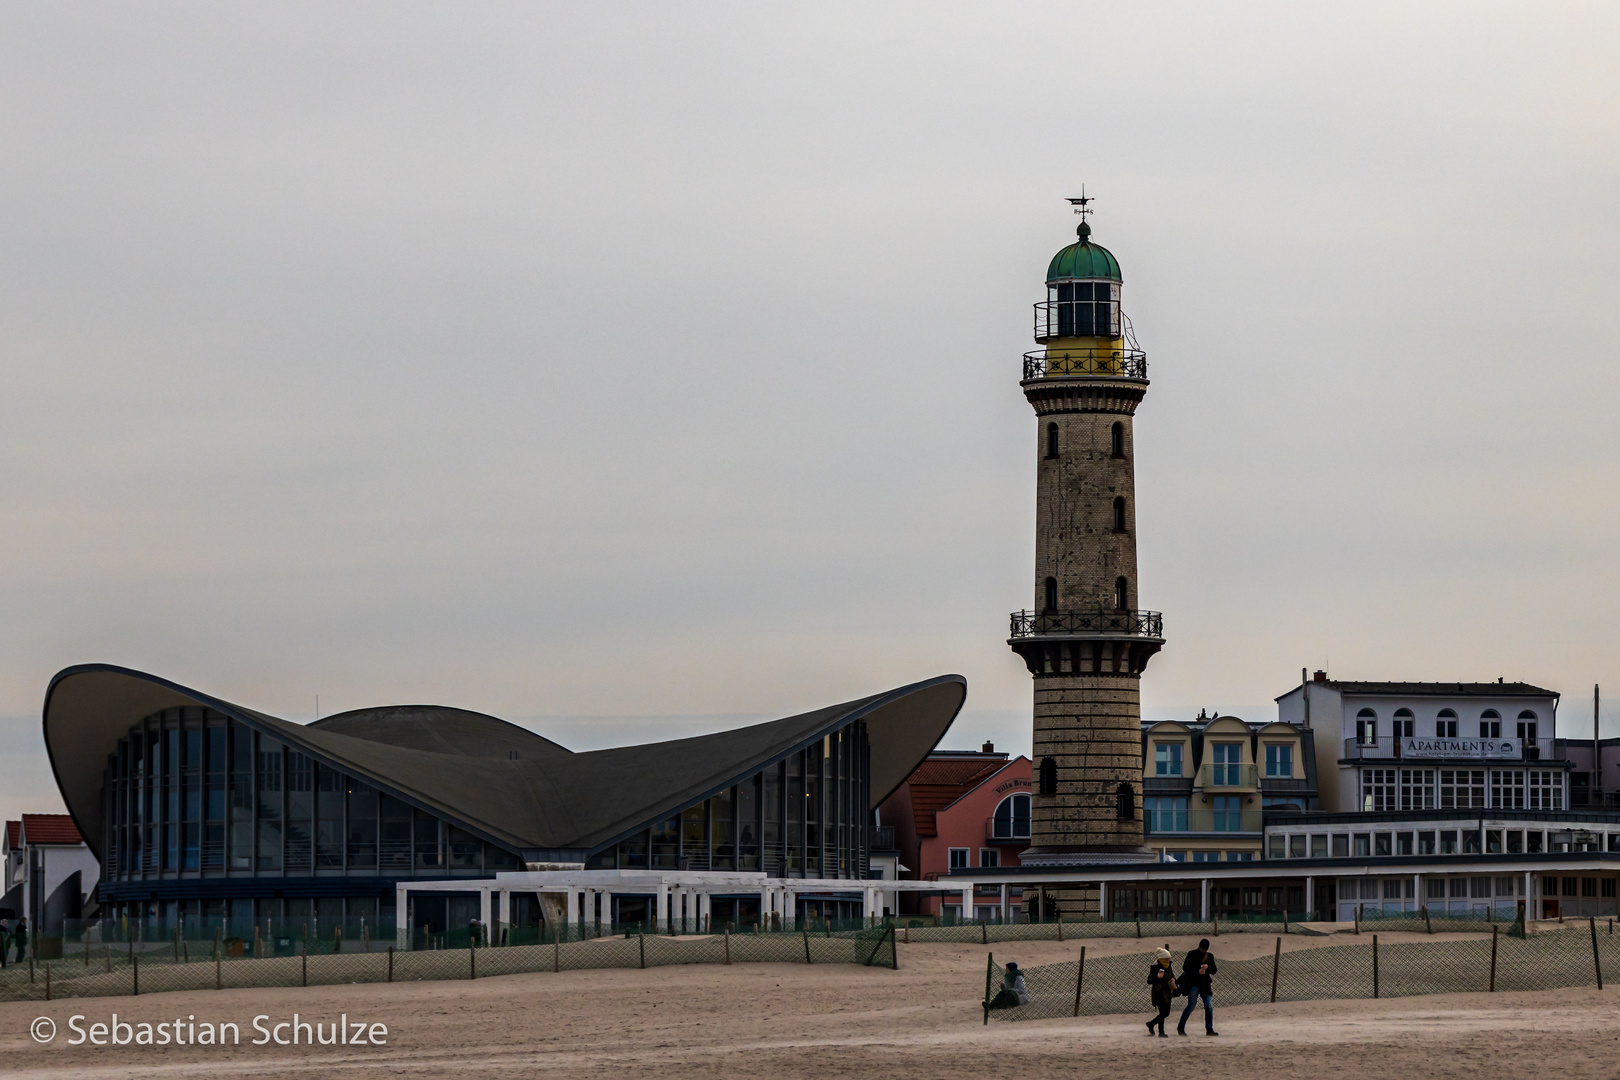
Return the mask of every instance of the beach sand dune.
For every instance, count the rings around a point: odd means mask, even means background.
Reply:
[[[0,1004],[0,1077],[413,1077],[607,1076],[619,1078],[890,1077],[902,1080],[1124,1076],[1139,1073],[1245,1078],[1359,1076],[1557,1075],[1563,1080],[1620,1077],[1620,990],[1569,990],[1256,1005],[1218,1010],[1219,1040],[1203,1037],[1148,1039],[1137,1016],[983,1023],[980,1003],[986,950],[983,946],[918,944],[900,947],[901,970],[777,964],[544,973],[455,982],[244,990]],[[235,1021],[249,1040],[253,1016],[384,1023],[389,1031],[386,1047],[278,1046],[97,1047],[64,1045],[73,1014],[104,1022],[115,1012],[125,1021]],[[1016,942],[996,946],[997,958],[1030,966],[1075,958],[1084,943],[1090,956],[1138,952],[1155,942],[1116,939],[1086,942]],[[1275,939],[1256,935],[1223,935],[1216,954],[1234,959],[1269,954]],[[28,1026],[38,1016],[50,1016],[59,1027],[55,1042],[41,1046],[29,1036]],[[1287,950],[1354,940],[1341,937],[1285,939]],[[1170,941],[1179,953],[1190,941]]]

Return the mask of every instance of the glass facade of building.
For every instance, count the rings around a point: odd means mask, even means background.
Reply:
[[[186,707],[157,712],[133,727],[107,760],[103,784],[103,893],[113,914],[155,918],[170,926],[192,917],[255,924],[267,919],[369,919],[370,926],[392,929],[392,883],[400,879],[475,876],[522,868],[518,853],[484,841],[357,778],[318,763],[302,751],[203,707]]]
[[[864,878],[868,872],[869,745],[865,724],[858,721],[775,763],[721,792],[595,854],[586,862],[589,869],[617,869],[762,871],[775,878]]]

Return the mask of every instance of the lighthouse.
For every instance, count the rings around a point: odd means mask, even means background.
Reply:
[[[1024,355],[1021,387],[1037,418],[1034,452],[1037,495],[1033,607],[1011,613],[1009,645],[1024,661],[1033,679],[1033,747],[1036,781],[1032,803],[1031,848],[1019,856],[1023,865],[1147,861],[1154,856],[1143,847],[1140,680],[1149,660],[1164,644],[1161,614],[1141,609],[1136,536],[1134,416],[1148,389],[1147,360],[1122,309],[1123,276],[1115,255],[1092,239],[1090,197],[1069,200],[1081,217],[1076,240],[1055,254],[1046,272],[1046,298],[1034,305],[1034,340],[1042,347]]]

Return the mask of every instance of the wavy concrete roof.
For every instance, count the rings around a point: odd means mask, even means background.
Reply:
[[[440,706],[397,706],[351,711],[303,726],[236,705],[150,674],[108,665],[85,665],[65,669],[52,680],[44,702],[44,734],[55,777],[70,812],[93,852],[102,853],[100,797],[105,760],[134,724],[162,708],[206,706],[305,751],[327,765],[349,772],[506,846],[525,852],[582,852],[598,848],[706,797],[859,718],[867,722],[870,747],[871,806],[888,796],[934,748],[965,701],[966,681],[959,675],[941,676],[876,695],[761,724],[682,740],[577,753],[524,728],[484,714]]]

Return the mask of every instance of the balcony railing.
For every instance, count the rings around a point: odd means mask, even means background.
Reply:
[[[1208,806],[1193,805],[1184,811],[1150,813],[1147,820],[1149,836],[1158,838],[1173,837],[1187,832],[1204,833],[1261,833],[1263,829],[1263,810],[1259,808],[1218,809]]]
[[[1162,639],[1162,613],[1149,611],[1060,611],[1038,612],[1023,610],[1010,614],[1010,638],[1022,638],[1043,635],[1071,635],[1075,634],[1128,635]]]
[[[1401,747],[1403,737],[1380,736],[1374,741],[1365,741],[1352,738],[1344,741],[1344,759],[1384,761],[1407,760],[1415,764],[1446,759],[1444,755],[1426,755],[1403,758]],[[1520,755],[1512,757],[1477,757],[1465,754],[1452,755],[1451,760],[1463,759],[1485,763],[1511,761],[1563,761],[1567,755],[1562,740],[1551,738],[1528,740],[1513,740],[1520,745]]]
[[[1205,789],[1232,789],[1253,790],[1258,787],[1258,770],[1255,764],[1204,763],[1199,770],[1199,785]]]
[[[897,851],[895,837],[895,827],[891,825],[884,826],[873,826],[869,828],[868,851]]]
[[[1147,380],[1147,365],[1145,351],[1120,348],[1116,349],[1081,349],[1031,352],[1024,354],[1023,378],[1027,380],[1046,377],[1090,377]]]
[[[987,840],[1002,841],[1029,840],[1031,836],[1030,821],[1027,819],[990,817],[985,820],[985,836]]]

